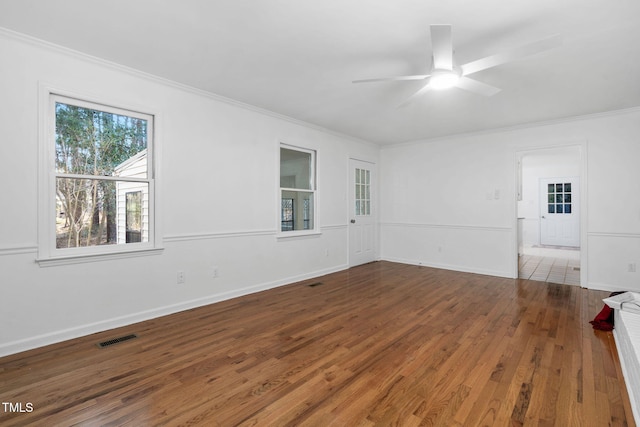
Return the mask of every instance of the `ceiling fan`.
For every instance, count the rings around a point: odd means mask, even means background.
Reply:
[[[413,75],[356,80],[352,83],[363,83],[385,81],[399,81],[426,80],[425,84],[401,105],[406,105],[419,96],[431,90],[435,90],[456,87],[484,96],[492,96],[498,93],[501,89],[468,77],[471,74],[528,56],[536,54],[562,45],[561,37],[557,35],[536,41],[507,51],[470,62],[460,66],[456,66],[453,55],[452,30],[452,25],[430,25],[432,48],[432,64],[430,73],[423,75]]]

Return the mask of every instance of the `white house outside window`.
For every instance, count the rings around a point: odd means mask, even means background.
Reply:
[[[46,178],[46,189],[48,196],[45,218],[40,220],[48,235],[41,235],[40,259],[106,254],[154,248],[153,192],[154,184],[152,153],[153,149],[153,116],[56,95],[50,95],[50,125],[48,133],[45,162],[49,171]]]

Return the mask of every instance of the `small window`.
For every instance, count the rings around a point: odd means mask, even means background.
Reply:
[[[281,220],[280,227],[281,232],[315,230],[315,151],[285,146],[280,147],[280,216]]]
[[[50,198],[46,209],[40,210],[45,218],[41,222],[48,238],[44,234],[40,246],[40,259],[118,252],[153,248],[153,193],[152,142],[153,116],[51,94],[51,126],[46,148],[47,156],[45,163],[52,166],[48,171],[46,188]]]
[[[550,214],[572,214],[572,192],[571,183],[558,183],[556,184],[548,184],[548,190],[547,194],[548,206],[547,212]]]
[[[129,192],[125,193],[125,243],[133,243],[142,241],[142,191],[136,191],[134,192]]]
[[[355,216],[371,216],[371,198],[370,189],[371,185],[370,170],[357,168],[355,170]]]
[[[290,231],[294,229],[294,199],[288,198],[283,198],[281,201],[281,231]]]

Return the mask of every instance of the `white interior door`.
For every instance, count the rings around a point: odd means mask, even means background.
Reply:
[[[375,221],[376,213],[374,191],[375,164],[353,159],[350,159],[350,184],[349,197],[350,201],[349,224],[349,265],[354,266],[376,260],[376,232]]]
[[[580,247],[579,229],[579,181],[577,177],[567,178],[540,178],[540,241],[541,245]]]

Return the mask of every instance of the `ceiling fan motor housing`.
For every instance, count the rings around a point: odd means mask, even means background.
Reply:
[[[455,86],[458,82],[462,74],[461,69],[454,66],[452,70],[442,69],[435,69],[432,71],[429,83],[430,86],[435,89],[444,89],[449,88]]]

